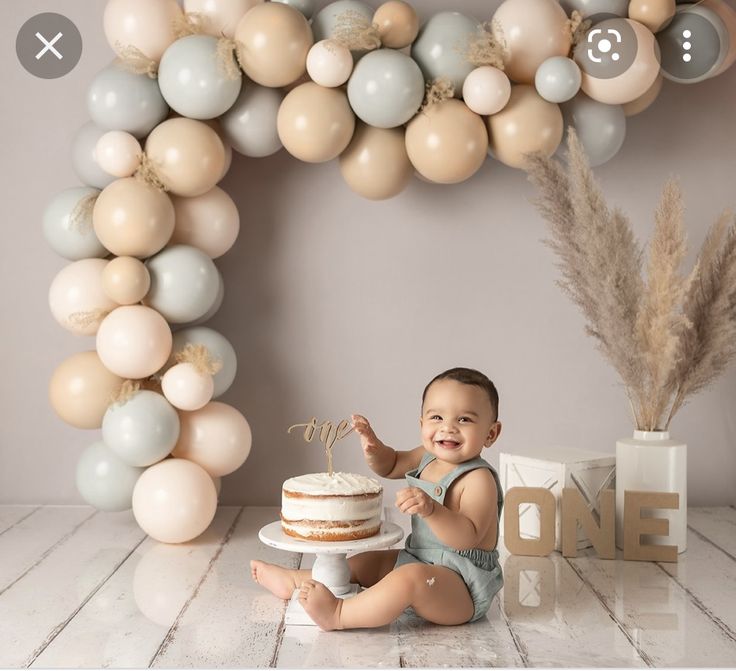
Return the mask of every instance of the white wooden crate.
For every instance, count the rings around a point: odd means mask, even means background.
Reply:
[[[566,447],[547,447],[543,448],[529,448],[512,453],[500,452],[500,479],[504,492],[513,487],[543,487],[551,491],[556,501],[556,550],[561,550],[561,497],[563,488],[577,488],[596,517],[599,512],[599,494],[601,490],[615,487],[615,455],[606,455],[595,452]],[[531,503],[519,506],[519,530],[522,538],[539,538],[539,508]],[[583,531],[579,526],[577,548],[582,549],[592,545]],[[499,534],[503,535],[503,520]]]

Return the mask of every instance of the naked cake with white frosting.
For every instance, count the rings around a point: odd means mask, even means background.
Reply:
[[[284,533],[304,540],[331,541],[357,540],[375,535],[379,532],[381,524],[382,496],[382,486],[377,480],[358,474],[337,472],[331,475],[324,472],[297,476],[284,481],[282,489],[281,523]]]

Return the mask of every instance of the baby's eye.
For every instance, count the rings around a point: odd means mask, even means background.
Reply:
[[[463,416],[459,418],[460,423],[461,422],[472,422],[472,419],[468,417]]]
[[[437,419],[441,420],[442,419],[440,415],[435,414],[430,417],[430,420],[434,420]]]

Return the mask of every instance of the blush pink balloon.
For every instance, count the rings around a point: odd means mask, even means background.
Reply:
[[[235,407],[214,400],[195,412],[179,412],[181,428],[178,443],[172,452],[173,456],[190,460],[200,465],[212,476],[222,476],[233,472],[244,463],[250,453],[252,438],[250,426],[244,416]]]
[[[94,157],[100,168],[109,174],[119,178],[132,176],[140,165],[142,150],[140,143],[133,135],[124,131],[109,131],[101,136],[95,145]]]
[[[112,311],[102,322],[98,330],[96,343],[98,355],[107,369],[123,378],[138,379],[149,377],[165,365],[171,352],[173,339],[169,325],[159,313],[151,308],[139,305],[120,306]]]
[[[214,382],[211,374],[200,372],[192,363],[184,362],[172,366],[164,375],[161,381],[163,394],[172,405],[180,410],[191,411],[198,410],[206,405],[212,398],[214,391]]]

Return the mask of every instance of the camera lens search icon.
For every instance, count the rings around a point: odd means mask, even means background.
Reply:
[[[613,18],[602,21],[590,28],[581,42],[576,49],[575,58],[582,70],[590,75],[599,79],[608,79],[617,77],[627,71],[636,58],[638,43],[637,36],[627,21],[619,18]]]

